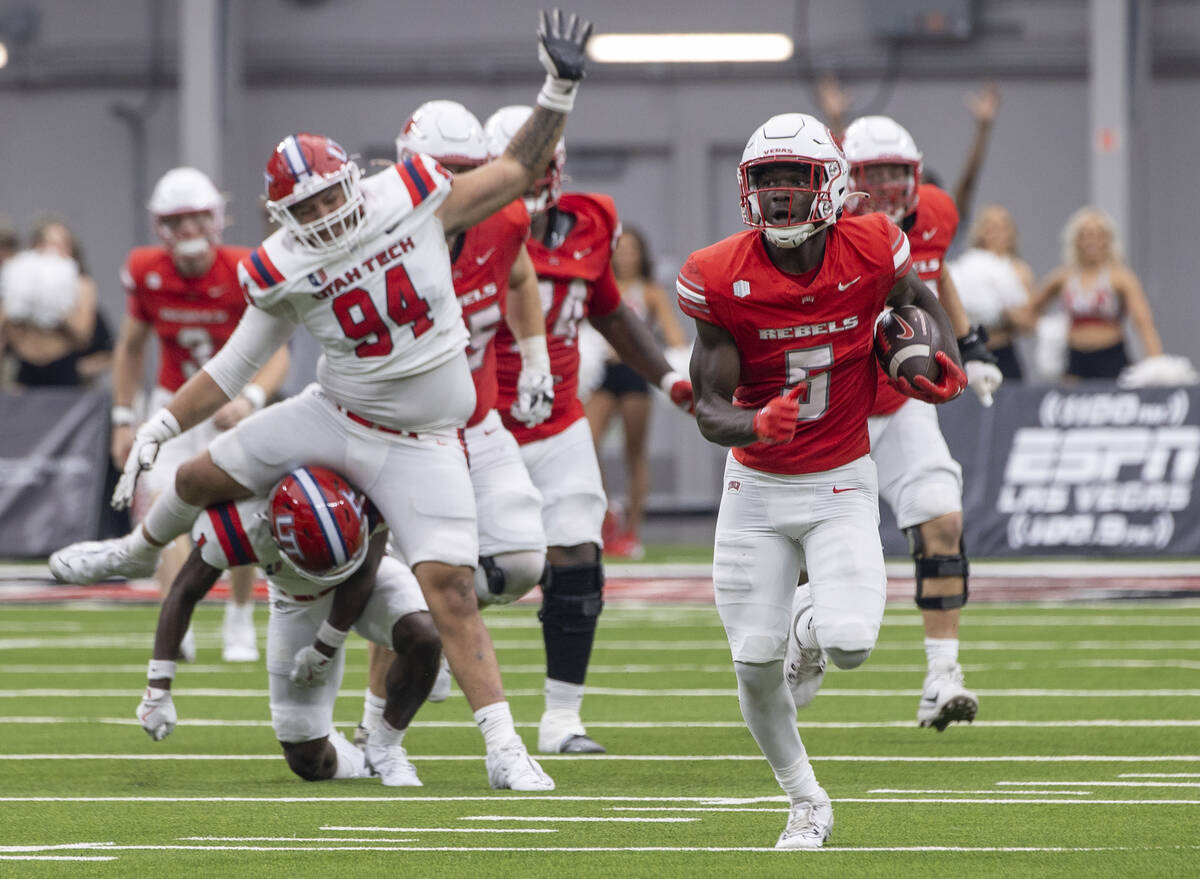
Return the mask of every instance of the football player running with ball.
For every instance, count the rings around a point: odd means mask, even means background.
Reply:
[[[826,127],[810,115],[791,113],[772,117],[751,135],[738,168],[743,219],[751,228],[692,254],[678,274],[679,306],[695,320],[698,333],[691,364],[699,429],[707,439],[730,448],[716,529],[713,574],[716,603],[731,647],[741,710],[751,732],[792,804],[776,848],[818,849],[829,836],[834,821],[829,797],[817,782],[796,726],[796,710],[815,697],[819,675],[790,688],[784,672],[797,582],[807,575],[811,602],[801,615],[799,648],[830,657],[841,669],[861,666],[876,642],[885,603],[886,579],[879,535],[876,472],[870,457],[867,425],[878,371],[873,344],[873,324],[887,305],[914,304],[928,311],[946,339],[952,338],[949,319],[913,269],[907,237],[883,214],[843,219],[842,206],[849,192],[847,161]],[[941,400],[953,399],[966,386],[955,349],[934,355],[943,370],[938,384],[915,378],[921,392]]]
[[[361,181],[358,166],[328,137],[297,133],[280,142],[267,164],[267,209],[282,227],[239,264],[239,279],[251,304],[227,345],[139,430],[113,502],[127,505],[141,469],[150,467],[160,444],[203,419],[238,393],[266,358],[302,323],[323,348],[317,382],[293,398],[265,408],[218,438],[206,452],[186,462],[136,530],[125,538],[72,545],[51,555],[50,568],[60,580],[87,583],[112,576],[143,576],[152,571],[163,544],[186,532],[206,506],[267,492],[287,471],[307,463],[340,471],[371,498],[389,525],[397,551],[410,564],[430,607],[449,662],[486,740],[488,781],[494,789],[551,790],[555,784],[530,757],[515,729],[489,634],[479,615],[473,578],[478,554],[474,498],[460,432],[476,406],[466,349],[468,337],[453,287],[446,237],[474,226],[518,197],[542,175],[558,141],[584,72],[585,50],[591,24],[543,13],[538,31],[539,58],[548,72],[534,111],[500,158],[455,178],[426,156],[404,161]]]
[[[962,472],[943,439],[932,399],[912,399],[896,391],[880,369],[876,401],[869,420],[871,456],[877,465],[881,498],[889,505],[907,538],[915,564],[916,602],[922,613],[928,669],[917,714],[920,726],[942,730],[952,722],[973,720],[978,708],[977,696],[965,688],[958,656],[958,629],[960,613],[967,600],[968,563],[963,546]],[[850,166],[850,188],[868,195],[849,199],[846,213],[858,215],[876,211],[884,213],[908,235],[915,271],[940,300],[953,326],[970,385],[984,406],[992,406],[992,396],[1003,377],[981,334],[970,326],[944,258],[958,224],[958,212],[950,196],[934,185],[921,183],[922,156],[908,131],[887,116],[868,116],[849,124],[842,145]]]
[[[549,569],[542,585],[543,603],[539,613],[546,653],[545,709],[539,724],[538,749],[544,753],[602,753],[605,749],[588,735],[581,718],[585,678],[603,600],[602,526],[607,504],[590,429],[577,394],[580,358],[577,342],[580,322],[586,317],[615,350],[620,359],[690,413],[693,395],[690,382],[670,368],[648,326],[622,300],[611,267],[611,255],[621,231],[613,200],[605,195],[561,192],[566,144],[560,139],[546,175],[527,192],[524,200],[533,222],[527,248],[539,279],[549,360],[544,374],[530,374],[528,341],[516,340],[501,326],[495,343],[500,387],[498,411],[517,441],[526,467],[541,495]],[[500,154],[531,113],[529,107],[513,106],[496,111],[485,125],[493,154]],[[541,424],[521,415],[526,400],[552,388],[554,406]]]
[[[387,530],[365,496],[334,472],[318,467],[302,467],[285,476],[267,497],[213,505],[200,516],[194,530],[196,547],[178,575],[160,613],[146,692],[136,714],[144,729],[156,742],[168,736],[178,721],[170,687],[177,667],[172,659],[195,606],[228,566],[250,563],[264,567],[271,592],[267,647],[272,723],[290,769],[308,781],[378,775],[386,786],[422,786],[402,743],[408,724],[427,696],[437,668],[441,643],[416,580],[407,566],[385,553]],[[365,754],[332,729],[333,707],[343,675],[344,651],[340,649],[351,627],[370,642],[388,645],[397,651],[387,678],[387,705],[381,722],[365,745]]]

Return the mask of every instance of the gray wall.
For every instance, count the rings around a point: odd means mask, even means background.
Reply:
[[[838,70],[858,107],[892,114],[914,132],[930,166],[951,184],[959,172],[973,129],[961,98],[985,76],[998,80],[1005,96],[975,203],[1005,202],[1019,219],[1023,253],[1040,275],[1057,263],[1059,229],[1067,214],[1088,200],[1087,4],[1084,0],[980,2],[979,35],[967,44],[903,44],[889,49],[873,34],[871,0],[723,3],[580,0],[570,5],[595,18],[604,30],[737,29],[783,30],[796,36],[797,60],[781,65],[712,69],[594,67],[567,130],[573,187],[613,193],[625,218],[647,229],[667,275],[689,251],[740,228],[733,171],[742,143],[764,117],[790,109],[813,111],[813,71]],[[223,187],[232,193],[230,242],[251,243],[262,234],[258,208],[262,165],[278,138],[293,130],[319,129],[365,155],[385,155],[399,124],[413,107],[431,97],[455,97],[483,117],[500,104],[531,101],[540,81],[532,33],[537,0],[460,0],[453,4],[348,0],[300,3],[283,0],[227,0],[231,89],[225,114]],[[32,214],[48,209],[66,216],[84,243],[109,316],[118,318],[122,307],[115,273],[127,249],[148,239],[139,203],[154,179],[177,161],[176,3],[151,0],[44,0],[35,4],[0,0],[0,14],[30,4],[41,12],[40,32],[30,47],[13,46],[11,64],[0,75],[0,149],[7,170],[0,177],[0,210],[24,226]],[[1133,267],[1143,276],[1167,349],[1200,360],[1191,300],[1199,255],[1190,241],[1197,198],[1192,151],[1200,130],[1200,3],[1145,2],[1138,12],[1150,25],[1150,78],[1136,99]],[[129,128],[111,110],[116,103],[148,109],[145,162],[138,162]],[[155,22],[164,35],[160,87],[149,97],[145,80],[153,66]]]

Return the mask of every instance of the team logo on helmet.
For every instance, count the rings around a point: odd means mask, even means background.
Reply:
[[[336,584],[350,576],[361,564],[366,555],[369,533],[365,496],[337,473],[322,467],[301,467],[291,472],[277,484],[270,495],[269,512],[271,533],[285,563],[301,577],[317,583]]]

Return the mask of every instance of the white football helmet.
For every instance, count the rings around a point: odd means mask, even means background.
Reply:
[[[534,184],[523,200],[530,216],[545,211],[556,204],[562,192],[566,155],[565,140],[560,137],[553,156],[547,167],[545,175]],[[485,123],[484,128],[492,158],[497,158],[503,154],[512,138],[532,114],[532,108],[524,105],[510,105],[495,111]]]
[[[773,116],[754,132],[746,145],[738,169],[738,179],[743,220],[747,225],[760,230],[773,243],[781,247],[796,247],[819,230],[837,222],[848,193],[848,164],[829,129],[814,117],[799,112]],[[815,193],[808,215],[803,223],[771,224],[764,218],[760,200],[763,193],[785,191],[793,198],[796,192]],[[776,164],[791,164],[809,166],[810,185],[806,187],[758,187],[752,179],[755,168]]]
[[[482,125],[475,116],[460,103],[447,100],[434,100],[422,104],[406,121],[396,139],[397,159],[401,161],[419,152],[429,155],[445,165],[464,166],[476,166],[484,164],[491,158]]]
[[[219,243],[224,223],[224,211],[225,199],[206,174],[195,168],[185,166],[171,169],[158,180],[154,187],[147,207],[153,218],[156,233],[173,254],[180,257],[199,257]],[[201,223],[203,234],[184,237],[170,218],[189,213],[209,213],[210,219]]]
[[[910,133],[893,119],[883,116],[867,116],[855,120],[847,127],[842,146],[851,169],[851,189],[867,193],[868,199],[856,195],[846,207],[853,215],[881,211],[898,224],[917,209],[923,157]],[[877,166],[896,166],[891,173]]]

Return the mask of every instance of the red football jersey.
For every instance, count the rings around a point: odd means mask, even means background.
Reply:
[[[952,198],[943,190],[931,184],[922,184],[919,188],[919,201],[913,224],[907,233],[910,242],[913,265],[922,281],[936,294],[946,252],[956,232],[960,217]],[[884,415],[894,413],[910,398],[898,391],[889,381],[886,373],[880,368],[878,372],[878,387],[875,406],[871,415]]]
[[[529,216],[522,202],[518,199],[464,234],[463,244],[452,265],[453,284],[470,337],[467,354],[476,390],[477,406],[466,426],[473,426],[481,421],[496,404],[498,393],[495,338],[505,316],[510,271],[529,232]]]
[[[246,248],[222,245],[218,247],[213,265],[204,276],[184,279],[178,272],[167,249],[163,247],[139,247],[131,251],[121,271],[121,280],[127,292],[127,312],[136,319],[152,325],[161,345],[157,384],[173,393],[223,346],[234,330],[247,306],[237,276],[237,263],[251,251]]]
[[[732,450],[735,458],[745,465],[768,473],[795,474],[828,471],[869,453],[867,421],[874,399],[877,368],[873,340],[873,327],[895,282],[911,269],[908,239],[883,213],[842,219],[827,230],[824,257],[814,275],[795,276],[779,271],[770,260],[757,230],[746,230],[691,255],[677,278],[678,303],[686,314],[724,328],[733,336],[740,356],[740,382],[733,399],[735,406],[756,409],[801,381],[808,381],[807,393],[801,395],[798,427],[792,442],[776,445],[757,443]]]
[[[561,244],[550,251],[542,242],[531,239],[526,244],[539,279],[539,289],[546,321],[546,332],[555,396],[550,418],[531,429],[511,417],[509,410],[515,399],[521,361],[514,339],[505,325],[500,327],[496,342],[499,389],[498,408],[505,425],[522,444],[554,436],[583,416],[583,407],[577,396],[579,359],[577,340],[579,323],[584,317],[611,314],[622,302],[611,268],[611,256],[621,229],[614,202],[606,195],[565,192],[558,201],[558,210],[573,215],[576,221]]]

